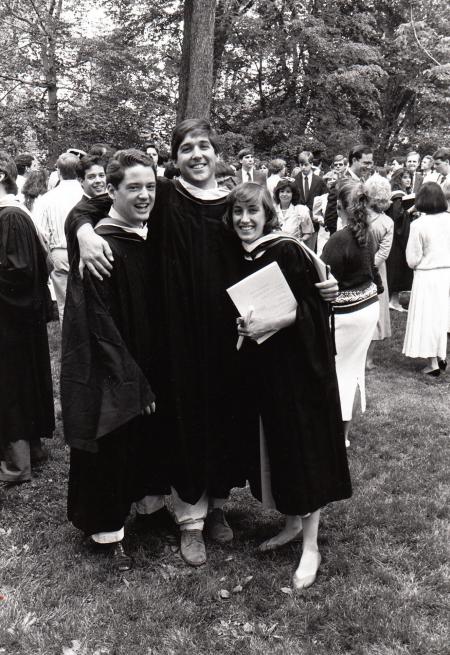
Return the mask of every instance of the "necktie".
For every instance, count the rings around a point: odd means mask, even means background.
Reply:
[[[247,173],[248,177],[248,181],[251,182],[252,182],[251,172],[249,170]]]
[[[304,176],[304,194],[305,200],[307,200],[309,193],[309,185],[308,176]]]

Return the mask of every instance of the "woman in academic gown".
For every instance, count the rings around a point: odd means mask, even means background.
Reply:
[[[51,437],[54,429],[53,395],[46,321],[49,301],[47,282],[48,275],[45,252],[30,216],[13,195],[17,189],[14,180],[15,165],[4,153],[0,153],[0,390],[0,480],[11,483],[31,480],[31,459],[43,457],[39,439]]]
[[[303,554],[294,578],[296,588],[306,588],[314,582],[320,561],[317,543],[320,508],[331,502],[350,497],[351,489],[342,424],[327,304],[322,301],[314,284],[320,281],[313,265],[297,240],[272,229],[276,226],[276,215],[267,191],[258,185],[247,183],[236,188],[230,195],[227,221],[234,229],[241,241],[244,255],[240,277],[244,278],[273,262],[278,263],[298,303],[297,310],[289,315],[277,318],[269,324],[255,316],[238,318],[238,332],[243,338],[241,375],[245,382],[245,413],[249,437],[244,449],[252,493],[267,506],[277,509],[287,516],[286,528],[278,536],[262,545],[263,550],[272,549],[297,537],[303,524]],[[271,329],[277,329],[276,333],[259,345],[254,340]]]

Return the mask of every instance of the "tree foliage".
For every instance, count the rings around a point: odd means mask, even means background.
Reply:
[[[95,141],[108,141],[115,146],[140,145],[146,132],[157,131],[166,140],[177,115],[183,115],[184,91],[191,87],[206,106],[212,91],[211,118],[222,135],[225,150],[231,157],[244,143],[253,143],[261,156],[283,155],[292,158],[300,147],[310,149],[328,159],[360,140],[374,145],[380,164],[393,153],[402,153],[413,147],[427,152],[442,143],[448,129],[450,61],[449,23],[444,0],[227,0],[215,1],[214,44],[206,51],[203,31],[211,33],[211,24],[191,31],[192,61],[182,56],[184,10],[203,4],[190,0],[185,7],[180,0],[76,0],[0,0],[0,32],[4,45],[3,65],[0,70],[0,111],[3,142],[12,150],[25,147],[30,134],[37,140],[37,146],[51,158],[67,145],[85,147]],[[202,53],[207,52],[207,74],[191,84],[188,73],[200,68]],[[90,25],[96,16],[102,21],[97,30]],[[193,23],[184,31],[185,42]]]

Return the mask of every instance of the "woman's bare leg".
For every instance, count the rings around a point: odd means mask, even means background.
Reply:
[[[274,550],[298,538],[302,530],[302,518],[296,515],[292,516],[287,515],[286,517],[284,529],[275,536],[264,542],[259,546],[259,551],[267,551]]]
[[[294,575],[293,582],[294,587],[299,590],[307,588],[314,583],[321,560],[321,556],[319,552],[317,540],[320,520],[320,510],[316,510],[306,518],[303,518],[303,546],[301,559],[298,567]]]

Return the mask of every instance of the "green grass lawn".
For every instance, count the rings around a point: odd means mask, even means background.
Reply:
[[[185,566],[174,544],[159,542],[150,535],[144,540],[135,533],[133,517],[129,519],[126,542],[137,563],[134,570],[122,576],[110,573],[107,561],[86,551],[81,535],[66,521],[66,488],[68,452],[63,443],[60,422],[53,442],[48,442],[51,457],[30,483],[0,491],[0,655],[169,655],[202,654],[389,655],[442,655],[450,653],[448,528],[449,494],[450,372],[436,380],[422,377],[418,372],[423,363],[400,355],[406,316],[394,313],[394,338],[378,346],[375,358],[379,366],[367,376],[368,404],[366,415],[355,417],[349,456],[355,495],[349,500],[325,508],[319,537],[323,561],[315,586],[300,594],[290,592],[291,578],[299,560],[301,544],[297,543],[270,554],[257,554],[256,545],[279,529],[282,520],[275,512],[263,512],[246,490],[235,490],[229,504],[229,517],[237,535],[232,546],[222,547],[208,545],[208,565],[196,570]],[[50,327],[54,374],[57,381],[59,329],[54,322]],[[230,591],[229,599],[221,599],[220,590]],[[231,591],[240,584],[242,591]]]

